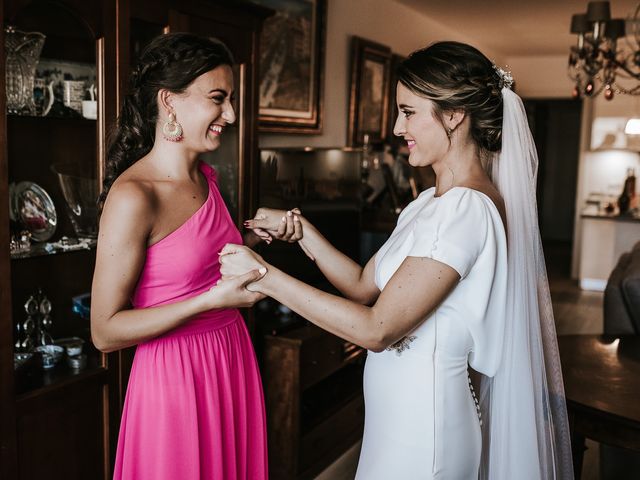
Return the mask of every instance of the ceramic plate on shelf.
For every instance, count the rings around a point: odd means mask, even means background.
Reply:
[[[57,213],[52,199],[44,189],[35,183],[27,181],[23,181],[11,186],[10,189],[10,211],[11,219],[19,223],[30,232],[33,240],[38,241],[45,241],[51,238],[56,230],[57,222]]]

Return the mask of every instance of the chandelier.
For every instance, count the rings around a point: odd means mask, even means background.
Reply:
[[[604,97],[610,101],[618,93],[634,95],[640,95],[640,31],[638,31],[638,17],[640,10],[640,4],[631,19],[611,19],[609,1],[588,2],[587,12],[582,14],[573,14],[571,22],[571,33],[578,35],[577,45],[571,47],[569,58],[569,76],[574,83],[573,97],[595,96],[604,90]]]

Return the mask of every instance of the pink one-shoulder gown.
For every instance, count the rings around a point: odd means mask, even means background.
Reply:
[[[123,410],[113,479],[140,480],[267,480],[266,427],[262,387],[254,351],[241,315],[235,308],[202,313],[179,327],[159,337],[137,346]],[[216,184],[215,172],[208,164],[200,163],[200,170],[207,179],[209,190],[208,198],[199,210],[176,230],[148,249],[145,263],[132,299],[134,308],[143,308],[172,303],[194,296],[212,287],[220,279],[218,253],[227,242],[241,243],[242,239],[225,206]]]

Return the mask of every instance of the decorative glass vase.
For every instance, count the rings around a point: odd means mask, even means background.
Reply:
[[[97,201],[99,194],[98,183],[94,173],[83,165],[77,164],[53,164],[52,169],[57,175],[66,205],[66,211],[78,238],[87,238],[96,239],[98,231],[98,214]]]
[[[12,114],[31,115],[36,115],[36,106],[34,100],[34,76],[46,36],[38,32],[22,32],[9,25],[5,30],[7,111]]]

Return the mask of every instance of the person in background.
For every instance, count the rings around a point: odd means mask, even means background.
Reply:
[[[95,271],[92,286],[91,335],[96,347],[104,353],[137,345],[123,409],[113,479],[194,480],[263,480],[268,478],[264,403],[259,371],[250,339],[238,308],[252,305],[263,296],[245,289],[246,284],[261,278],[257,269],[218,286],[214,285],[220,277],[218,254],[226,242],[243,242],[219,193],[215,170],[198,159],[199,154],[217,149],[228,126],[234,122],[232,57],[226,46],[217,40],[181,33],[157,36],[144,51],[131,77],[131,90],[125,99],[109,149],[104,186]]]
[[[394,132],[406,141],[411,166],[432,166],[436,176],[436,186],[425,190],[401,212],[392,235],[364,268],[335,249],[303,216],[262,209],[246,225],[274,238],[295,238],[344,298],[324,293],[291,277],[266,262],[246,247],[231,244],[222,249],[222,285],[258,268],[268,268],[265,276],[246,287],[277,300],[329,332],[368,349],[364,378],[365,429],[356,478],[363,480],[412,479],[573,480],[573,474],[565,400],[553,318],[538,227],[535,196],[537,155],[520,98],[511,90],[512,78],[472,46],[455,42],[439,42],[411,54],[399,67],[397,97],[398,111]],[[468,372],[470,368],[481,374],[481,392],[475,394]]]

